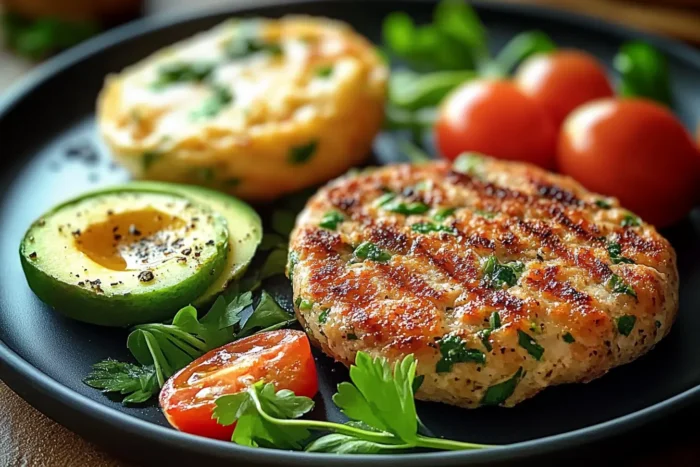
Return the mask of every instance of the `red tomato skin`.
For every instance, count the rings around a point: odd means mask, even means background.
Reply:
[[[220,426],[212,417],[216,397],[239,392],[247,386],[260,380],[275,383],[276,390],[289,389],[299,396],[314,397],[318,391],[317,372],[308,339],[302,331],[280,330],[254,335],[213,350],[200,357],[168,379],[161,391],[159,399],[162,410],[171,425],[181,431],[215,439],[230,440],[235,426]],[[203,391],[212,391],[210,396],[195,400],[197,394]],[[228,373],[217,378],[216,372],[227,367]]]
[[[697,183],[700,179],[700,155],[690,135],[679,120],[665,107],[645,99],[602,99],[584,105],[569,116],[563,126],[559,141],[557,161],[560,171],[573,177],[590,190],[603,194],[617,197],[623,206],[657,227],[665,227],[683,218],[694,205],[698,191]]]
[[[495,80],[478,80],[462,85],[447,97],[440,110],[440,114],[435,127],[437,145],[443,157],[453,160],[466,151],[478,152],[502,159],[529,162],[545,168],[552,168],[556,143],[556,133],[554,124],[544,110],[534,100],[523,94],[512,82]]]
[[[546,110],[553,120],[558,129],[569,113],[584,103],[601,98],[614,96],[614,91],[606,74],[604,66],[595,58],[587,53],[575,50],[563,50],[549,54],[539,54],[531,57],[521,64],[517,71],[514,79],[520,90],[533,99]]]

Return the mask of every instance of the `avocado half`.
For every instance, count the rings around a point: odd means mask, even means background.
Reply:
[[[178,310],[206,294],[214,283],[218,281],[228,263],[229,229],[225,218],[209,206],[177,193],[157,191],[128,186],[122,186],[86,194],[57,206],[31,225],[20,246],[21,263],[30,287],[40,299],[70,318],[100,325],[125,326],[171,318]]]
[[[174,193],[191,198],[194,201],[206,205],[223,216],[227,220],[229,244],[227,259],[222,273],[201,296],[192,303],[197,307],[204,306],[212,302],[214,298],[226,289],[229,284],[244,273],[254,256],[263,234],[261,219],[254,209],[244,202],[229,195],[199,186],[177,184],[164,182],[136,181],[128,185],[156,192]]]

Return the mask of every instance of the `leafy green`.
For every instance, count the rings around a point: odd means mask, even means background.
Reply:
[[[314,140],[306,144],[298,146],[294,146],[290,148],[288,156],[288,162],[293,165],[298,165],[303,164],[309,161],[316,151],[318,146],[318,141]]]
[[[617,327],[620,334],[624,336],[629,336],[633,329],[636,323],[636,316],[632,315],[624,315],[617,319]]]
[[[456,208],[452,207],[450,208],[443,208],[439,209],[433,217],[436,221],[440,221],[440,222],[445,220],[449,217],[453,215],[456,210]]]
[[[569,332],[568,332],[562,336],[562,339],[567,343],[574,343],[575,341],[575,339],[573,335]]]
[[[400,214],[407,215],[413,215],[422,214],[430,210],[430,206],[422,202],[406,202],[402,201],[397,198],[390,202],[383,204],[383,208],[388,211]]]
[[[482,398],[481,403],[482,406],[490,406],[499,405],[505,402],[513,393],[516,387],[523,375],[523,371],[521,366],[511,378],[495,385],[489,387]]]
[[[226,86],[218,85],[212,85],[212,94],[207,98],[204,101],[200,107],[191,113],[191,118],[194,120],[199,120],[213,118],[232,102],[233,96],[230,90]]]
[[[388,262],[391,258],[391,254],[381,249],[373,243],[368,241],[364,241],[355,248],[354,253],[355,257],[363,260],[366,259],[378,262]]]
[[[330,309],[325,309],[319,314],[318,319],[319,324],[324,324],[327,322],[328,316],[330,312]]]
[[[545,349],[537,343],[537,341],[528,334],[521,330],[518,330],[518,344],[522,347],[534,358],[539,361],[541,359]]]
[[[515,261],[508,263],[500,263],[495,255],[490,255],[483,264],[482,270],[483,274],[482,281],[485,286],[492,288],[501,288],[515,286],[525,267],[523,263],[519,261]]]
[[[480,339],[486,350],[490,352],[492,350],[492,346],[489,340],[492,332],[501,327],[501,322],[499,313],[497,311],[493,311],[489,318],[489,328],[481,330],[477,334]]]
[[[263,329],[280,324],[286,323],[292,319],[292,316],[283,309],[279,305],[269,293],[263,290],[261,298],[259,303],[252,313],[244,323],[238,334],[241,337],[252,334],[254,329]]]
[[[287,265],[288,277],[291,282],[293,279],[294,270],[299,261],[298,254],[295,250],[289,250]]]
[[[502,325],[500,317],[500,314],[496,311],[492,312],[492,313],[489,318],[489,322],[491,330],[494,330],[501,327]]]
[[[629,213],[624,216],[622,221],[621,222],[621,226],[624,227],[633,227],[640,226],[641,224],[641,219],[637,216],[631,213]]]
[[[411,224],[411,230],[418,233],[426,234],[432,232],[442,232],[447,233],[452,235],[456,235],[456,229],[452,227],[437,224],[430,222],[425,222],[421,223]]]
[[[518,34],[510,39],[506,44],[499,52],[495,59],[496,64],[503,73],[508,73],[515,69],[517,65],[533,55],[549,53],[556,49],[556,45],[548,35],[541,31],[527,31]]]
[[[610,209],[612,206],[612,204],[608,201],[604,199],[598,199],[596,200],[595,201],[595,205],[602,209]]]
[[[262,53],[266,53],[273,56],[279,56],[283,54],[283,50],[279,44],[262,40],[253,30],[249,31],[241,31],[241,33],[236,35],[224,44],[224,52],[227,57],[232,60],[236,60],[248,57],[255,54]]]
[[[261,242],[258,247],[258,251],[267,251],[271,250],[280,249],[286,250],[287,246],[287,240],[281,235],[274,233],[265,233],[262,238]]]
[[[103,392],[117,392],[126,396],[121,402],[126,405],[145,402],[159,392],[160,388],[157,381],[155,371],[152,366],[140,366],[109,359],[93,364],[92,372],[83,380],[86,384]]]
[[[345,218],[341,212],[335,211],[330,211],[325,213],[321,220],[319,224],[320,227],[325,228],[331,230],[336,230],[338,224],[344,222]]]
[[[391,104],[403,109],[414,111],[427,107],[438,106],[445,96],[459,85],[476,77],[476,72],[469,70],[441,71],[422,74],[407,70],[397,70],[390,74],[388,99]]]
[[[327,78],[331,76],[333,72],[333,67],[329,65],[328,66],[324,66],[320,67],[316,70],[316,76],[323,78]]]
[[[473,176],[478,175],[483,165],[483,155],[472,152],[467,152],[458,156],[453,163],[452,168],[453,171]]]
[[[178,61],[165,64],[158,68],[156,81],[151,85],[158,90],[175,83],[188,82],[202,82],[210,77],[215,68],[215,64],[207,61],[197,61],[189,62]]]
[[[283,275],[285,273],[285,269],[287,262],[288,253],[286,248],[276,248],[267,257],[260,271],[260,279],[262,280],[279,275]]]
[[[637,296],[635,290],[621,278],[617,274],[612,274],[606,282],[606,286],[614,293],[624,294],[629,295],[636,298]]]
[[[670,106],[672,99],[670,83],[670,76],[666,57],[658,50],[650,44],[639,41],[631,41],[623,44],[613,60],[613,66],[620,75],[619,94],[625,96],[645,97]]]
[[[419,447],[435,449],[479,449],[487,446],[424,436],[418,433],[419,422],[415,408],[414,393],[423,379],[415,376],[417,363],[413,355],[408,355],[391,367],[385,358],[372,358],[364,352],[357,352],[355,364],[350,368],[350,382],[342,382],[333,398],[334,403],[352,420],[345,424],[299,418],[314,408],[311,399],[294,395],[291,391],[275,391],[271,383],[258,382],[248,387],[241,393],[222,396],[217,399],[213,417],[222,425],[236,424],[231,441],[242,445],[272,447],[280,449],[301,449],[306,444],[305,450],[312,452],[327,452],[351,454],[388,453]],[[320,431],[328,434],[308,443],[312,431]]]
[[[609,241],[607,245],[607,249],[611,260],[613,264],[618,264],[623,263],[628,264],[632,264],[636,263],[632,259],[622,256],[621,253],[622,251],[621,246],[618,242]]]
[[[463,339],[455,335],[450,335],[442,338],[438,342],[439,350],[442,357],[436,364],[436,372],[441,373],[450,372],[455,363],[471,362],[484,364],[486,360],[485,354],[479,350],[467,348],[466,343]]]

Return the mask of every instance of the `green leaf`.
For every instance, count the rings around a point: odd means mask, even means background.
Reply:
[[[481,401],[481,406],[490,406],[499,405],[505,402],[513,393],[523,374],[522,366],[510,379],[489,387],[485,393]]]
[[[501,327],[502,323],[501,322],[500,315],[497,311],[493,311],[489,318],[489,323],[491,330],[494,330]]]
[[[327,322],[328,316],[330,312],[330,309],[324,309],[319,315],[318,320],[319,324],[324,324]]]
[[[456,235],[457,233],[455,228],[447,226],[436,224],[429,222],[425,222],[421,223],[411,224],[411,230],[418,233],[426,234],[432,232],[442,232],[447,233],[452,235]]]
[[[635,264],[634,260],[628,258],[621,255],[622,251],[621,245],[616,242],[610,241],[607,245],[607,249],[611,260],[613,264],[619,264],[623,263],[628,264]]]
[[[320,67],[316,70],[316,76],[320,77],[321,78],[327,78],[331,76],[333,72],[333,67],[329,65],[328,66],[324,66]]]
[[[642,97],[652,99],[670,107],[672,99],[669,70],[666,58],[659,50],[649,44],[638,41],[632,41],[623,44],[613,61],[613,65],[620,76],[619,94],[626,97]]]
[[[377,443],[342,434],[330,434],[319,438],[306,446],[305,451],[353,455],[354,454],[378,454],[399,452],[409,447]]]
[[[343,222],[345,218],[344,218],[343,214],[337,211],[330,211],[325,213],[321,220],[319,224],[320,227],[325,228],[331,230],[336,230],[338,224]]]
[[[633,227],[640,226],[641,224],[641,219],[637,216],[631,213],[629,213],[624,216],[622,221],[621,222],[621,226],[624,227]]]
[[[490,329],[485,329],[478,332],[477,335],[480,339],[485,348],[488,352],[492,351],[492,346],[489,340],[492,330]]]
[[[404,215],[415,215],[422,214],[430,210],[430,206],[422,202],[403,202],[398,199],[394,199],[393,201],[383,204],[383,208],[388,211]]]
[[[612,206],[612,204],[606,200],[604,199],[597,199],[594,203],[595,203],[595,205],[602,209],[610,209]]]
[[[352,383],[341,383],[333,400],[348,418],[364,422],[377,429],[391,433],[406,443],[415,444],[417,437],[417,418],[412,388],[415,375],[416,363],[412,354],[408,356],[394,366],[393,374],[387,361],[381,357],[373,359],[365,352],[357,352],[355,364],[350,368],[350,376]]]
[[[617,327],[620,334],[624,336],[629,336],[633,329],[636,323],[636,316],[632,315],[625,315],[617,319]]]
[[[524,270],[524,264],[518,260],[507,264],[499,262],[495,255],[491,255],[484,261],[482,270],[483,274],[482,281],[485,286],[496,289],[499,288],[505,288],[515,286],[520,276]]]
[[[454,161],[452,166],[452,170],[459,173],[475,176],[480,174],[484,163],[483,155],[473,152],[467,152],[459,155]]]
[[[562,336],[562,339],[567,343],[574,343],[575,341],[575,339],[573,335],[569,332],[568,332]]]
[[[262,267],[260,274],[260,279],[263,280],[279,275],[284,275],[287,262],[288,253],[286,249],[274,249],[267,257]]]
[[[466,343],[461,337],[454,335],[449,335],[437,341],[442,358],[436,363],[436,372],[441,373],[450,372],[455,363],[461,363],[472,362],[481,364],[485,364],[486,358],[485,354],[479,350],[467,348]]]
[[[212,85],[212,94],[206,98],[200,107],[191,113],[191,118],[194,120],[201,120],[213,118],[232,102],[234,97],[230,90],[226,86],[220,85]]]
[[[234,424],[250,407],[252,401],[247,391],[236,393],[218,397],[215,401],[216,406],[213,412],[212,418],[216,419],[217,423],[224,426],[228,426]]]
[[[279,391],[275,391],[274,384],[268,383],[263,386],[259,393],[260,399],[266,412],[275,418],[290,419],[299,418],[313,409],[314,405],[313,400],[307,397],[297,396],[292,391],[284,389]]]
[[[129,334],[127,338],[127,347],[140,365],[153,365],[153,358],[146,343],[144,336],[145,331],[137,329]]]
[[[298,254],[296,251],[290,250],[289,252],[287,265],[288,277],[290,281],[293,281],[293,278],[294,270],[299,261]]]
[[[83,381],[88,385],[103,392],[116,392],[127,396],[121,401],[125,404],[135,404],[144,402],[159,392],[154,368],[150,366],[140,366],[108,359],[93,365],[92,370]]]
[[[510,39],[497,55],[495,61],[504,73],[508,73],[515,69],[516,66],[531,56],[538,54],[550,53],[556,49],[556,45],[548,35],[541,31],[527,31],[518,34]]]
[[[158,75],[156,80],[153,84],[153,88],[160,89],[175,83],[190,82],[200,82],[208,79],[211,75],[215,68],[215,64],[207,61],[198,61],[188,62],[178,61],[162,65],[157,71]]]
[[[260,302],[245,322],[237,336],[240,337],[251,334],[254,329],[259,328],[264,328],[289,321],[292,316],[279,306],[272,296],[263,290]]]
[[[249,28],[241,27],[236,35],[224,44],[224,52],[227,57],[232,60],[237,60],[248,57],[255,54],[264,53],[277,57],[282,55],[283,51],[281,47],[278,43],[264,41],[260,36],[259,30],[254,26]]]
[[[606,283],[606,285],[613,293],[624,294],[637,298],[635,290],[621,278],[617,274],[612,274]]]
[[[271,220],[271,226],[274,231],[280,235],[288,237],[295,225],[296,219],[296,215],[294,212],[287,210],[276,210],[272,213]]]
[[[372,261],[381,262],[388,262],[391,258],[391,254],[381,249],[374,244],[366,240],[356,247],[354,251],[354,255],[355,257],[363,260],[367,259]]]
[[[294,146],[290,148],[288,156],[288,162],[293,165],[299,165],[308,162],[315,153],[317,149],[319,144],[318,140],[313,140],[306,144],[298,146]]]
[[[445,220],[454,214],[456,210],[456,208],[452,207],[448,208],[443,208],[439,209],[433,217],[436,221],[440,221],[441,222]]]
[[[434,107],[440,104],[447,94],[464,82],[474,79],[477,74],[471,70],[441,71],[422,74],[406,70],[397,70],[390,74],[388,99],[391,104],[406,110],[415,111],[427,107]]]
[[[439,30],[453,39],[460,45],[463,50],[468,51],[473,61],[478,67],[490,59],[487,44],[486,29],[476,13],[468,3],[463,0],[443,0],[437,4],[434,14],[434,21],[435,25]]]
[[[538,344],[536,340],[522,330],[518,330],[518,344],[522,347],[534,358],[539,361],[544,353],[544,348]]]
[[[219,329],[224,329],[238,324],[241,320],[243,311],[253,303],[253,299],[252,292],[248,291],[238,295],[231,302],[226,305],[226,311],[219,321]]]

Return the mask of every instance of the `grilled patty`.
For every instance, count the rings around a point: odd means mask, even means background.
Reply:
[[[420,165],[393,165],[341,177],[320,190],[301,213],[291,239],[287,275],[292,279],[297,316],[314,342],[330,356],[349,365],[360,350],[395,361],[412,352],[418,360],[418,374],[425,376],[416,398],[469,407],[484,405],[512,406],[551,385],[589,381],[646,353],[669,332],[678,307],[678,275],[674,249],[654,228],[620,206],[617,200],[591,193],[570,178],[553,174],[529,165],[472,156],[455,163],[436,162]]]

